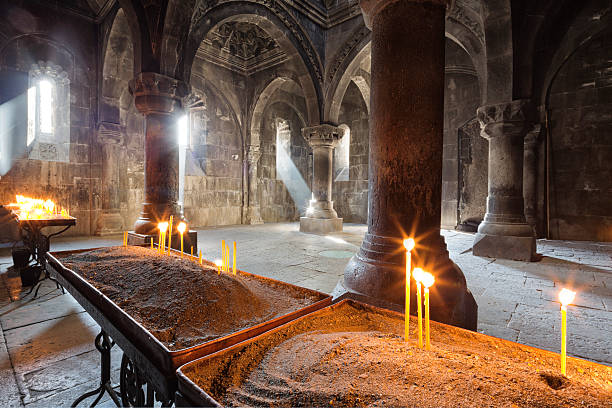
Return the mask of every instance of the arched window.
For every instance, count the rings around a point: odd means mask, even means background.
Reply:
[[[348,181],[349,179],[350,143],[350,128],[345,124],[338,126],[344,130],[344,134],[338,145],[336,147],[334,151],[334,181]]]
[[[67,73],[59,66],[49,62],[41,62],[33,65],[29,73],[29,86],[27,94],[27,131],[26,142],[29,159],[69,162],[70,136],[70,84]]]

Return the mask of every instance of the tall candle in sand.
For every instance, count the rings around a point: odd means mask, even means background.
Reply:
[[[171,247],[172,236],[173,226],[173,217],[171,214],[169,222],[169,228],[168,247],[168,253],[170,253]]]
[[[415,243],[413,238],[408,238],[403,241],[403,244],[406,250],[406,275],[405,302],[405,333],[404,340],[408,341],[409,336],[410,304],[410,288],[411,266],[411,251],[414,249]]]
[[[233,241],[233,273],[235,276],[237,272],[236,263],[236,250],[237,246],[236,241]]]
[[[430,315],[429,311],[430,307],[429,296],[429,289],[434,283],[434,277],[431,273],[424,272],[422,276],[422,281],[424,288],[424,293],[425,299],[424,303],[425,313],[425,335],[426,339],[425,348],[426,350],[430,350],[431,346],[430,339]]]
[[[423,347],[422,328],[422,311],[421,288],[421,281],[423,277],[423,270],[420,268],[414,268],[412,273],[417,285],[417,304],[418,326],[418,347],[421,348]]]
[[[184,249],[183,244],[183,235],[185,231],[187,226],[186,225],[184,222],[180,222],[177,227],[178,232],[179,230],[180,236],[180,242],[181,258],[183,257],[183,253]]]
[[[574,299],[576,294],[575,292],[565,288],[563,288],[559,294],[559,299],[561,303],[561,315],[562,319],[561,332],[561,371],[562,375],[566,376],[566,354],[567,332],[567,307]]]

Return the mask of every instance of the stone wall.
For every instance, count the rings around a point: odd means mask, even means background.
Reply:
[[[335,209],[344,222],[367,223],[368,181],[369,130],[369,118],[366,106],[359,88],[352,81],[346,91],[340,110],[339,123],[347,125],[350,131],[349,181],[333,181],[332,192]]]
[[[478,214],[480,206],[484,205],[478,183],[484,180],[486,192],[487,174],[486,162],[482,167],[482,162],[488,156],[469,154],[464,157],[470,161],[462,163],[462,172],[467,170],[473,177],[464,179],[460,187],[459,166],[459,129],[475,117],[480,100],[480,93],[478,79],[472,63],[467,53],[453,41],[446,39],[445,79],[446,85],[444,99],[443,173],[442,178],[442,215],[441,224],[443,228],[454,229],[458,223]],[[477,134],[464,143],[465,149],[471,149],[472,144],[481,145],[482,141],[477,139]],[[466,215],[458,219],[458,198],[463,196],[463,204]],[[480,218],[484,217],[484,206],[481,214]],[[484,168],[484,179],[481,173]]]
[[[550,234],[553,239],[612,241],[612,30],[608,27],[603,33],[578,49],[562,67],[552,85],[550,99],[550,189]]]
[[[261,215],[264,222],[272,222],[295,221],[299,219],[300,209],[306,206],[306,200],[310,198],[311,162],[310,149],[301,134],[301,129],[306,126],[301,116],[288,104],[280,101],[282,93],[277,91],[274,100],[269,103],[264,111],[261,132],[261,156],[258,169],[259,201],[261,208]],[[277,163],[277,129],[281,126],[288,132],[289,146],[289,156],[284,163]],[[280,165],[291,178],[285,178],[278,170]]]
[[[59,65],[67,73],[70,84],[70,141],[68,162],[27,159],[24,153],[16,158],[6,174],[0,176],[0,203],[13,202],[17,193],[37,197],[54,199],[58,204],[69,208],[71,214],[77,218],[77,225],[69,230],[65,235],[87,235],[93,233],[96,223],[96,217],[100,204],[100,186],[101,167],[91,162],[94,147],[92,141],[92,123],[97,106],[96,101],[97,46],[98,42],[96,24],[71,15],[62,14],[53,8],[44,7],[42,3],[15,1],[1,3],[2,15],[0,19],[0,75],[6,79],[11,75],[27,75],[33,64],[39,61],[47,61]],[[19,91],[23,95],[27,90],[27,81]],[[15,142],[23,142],[26,136],[23,132],[23,138],[17,138]],[[27,116],[24,111],[18,116],[26,120]]]
[[[133,76],[134,51],[129,26],[123,12],[120,8],[113,20],[104,56],[102,74],[102,88],[100,97],[99,118],[96,147],[99,154],[92,159],[101,165],[102,171],[101,208],[96,229],[96,234],[106,234],[131,229],[140,213],[144,196],[144,117],[137,111],[128,85]]]
[[[185,162],[184,213],[191,226],[198,227],[204,226],[241,224],[242,220],[242,174],[243,152],[239,125],[235,114],[226,101],[203,82],[196,79],[192,83],[194,91],[202,95],[205,102],[204,109],[192,112],[191,129],[191,142],[187,149]]]

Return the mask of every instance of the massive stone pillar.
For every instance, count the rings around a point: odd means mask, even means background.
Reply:
[[[342,219],[338,217],[333,207],[332,192],[333,166],[332,168],[333,151],[343,136],[344,130],[338,127],[326,124],[301,129],[303,136],[313,149],[313,162],[312,199],[304,217],[300,217],[300,231],[310,233],[325,233],[342,231]]]
[[[480,256],[528,261],[534,260],[536,252],[536,243],[533,229],[526,221],[524,212],[523,181],[524,138],[531,125],[527,119],[529,106],[525,100],[479,107],[477,114],[481,127],[481,136],[489,140],[489,154],[487,211],[475,237],[472,254]]]
[[[541,124],[536,124],[526,135],[524,139],[523,191],[524,197],[524,210],[527,223],[532,226],[537,235],[537,152],[541,130]]]
[[[366,24],[372,29],[371,112],[370,117],[368,231],[357,254],[350,260],[343,277],[333,294],[337,296],[348,290],[354,296],[378,304],[404,305],[405,292],[405,254],[401,241],[408,236],[413,236],[418,244],[413,252],[413,266],[420,266],[435,275],[436,283],[432,288],[431,311],[433,319],[471,329],[476,329],[477,306],[467,287],[463,273],[449,258],[444,240],[440,232],[443,135],[444,58],[445,40],[445,2],[441,0],[360,0]],[[416,291],[413,284],[410,295],[415,296]]]
[[[130,89],[135,99],[135,106],[145,117],[145,200],[141,214],[134,226],[135,233],[145,235],[151,235],[156,233],[157,222],[161,219],[167,220],[171,214],[177,220],[182,218],[182,212],[178,203],[179,150],[177,128],[178,118],[182,110],[180,100],[188,94],[188,84],[157,73],[140,73],[137,77],[130,81]]]
[[[261,154],[260,148],[257,144],[248,146],[246,161],[247,159],[248,191],[248,198],[246,220],[246,224],[263,224],[263,221],[261,217],[259,198],[258,165]]]

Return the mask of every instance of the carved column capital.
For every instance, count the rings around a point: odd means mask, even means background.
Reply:
[[[511,102],[482,106],[477,109],[477,118],[481,127],[481,136],[486,139],[490,139],[506,135],[514,135],[521,134],[527,131],[531,124],[532,111],[530,102],[527,100],[516,100]]]
[[[302,128],[302,135],[312,148],[319,147],[327,147],[334,148],[340,141],[344,134],[344,130],[339,127],[327,124],[322,124],[317,126]]]
[[[372,29],[372,22],[374,17],[382,10],[389,5],[399,1],[409,1],[415,3],[429,3],[441,5],[447,7],[451,0],[360,0],[359,4],[362,10],[364,21],[366,26],[370,29]]]
[[[135,99],[135,104],[138,110],[145,115],[153,113],[170,114],[174,113],[181,109],[182,105],[182,99],[188,95],[190,88],[188,84],[182,81],[161,74],[150,72],[144,72],[139,74],[129,82],[129,89]]]
[[[542,128],[541,124],[536,124],[526,133],[524,141],[525,147],[530,149],[534,149],[538,142],[540,138]]]

